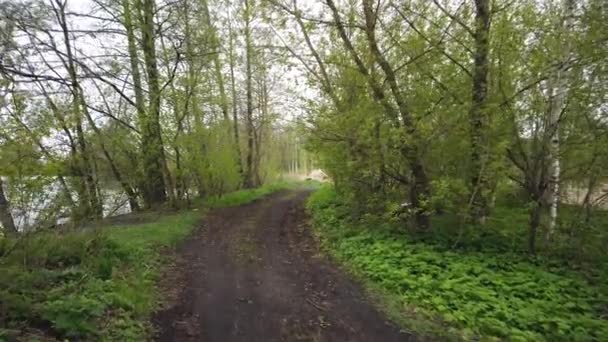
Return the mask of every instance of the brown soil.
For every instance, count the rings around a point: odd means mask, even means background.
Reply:
[[[243,206],[213,210],[198,230],[177,249],[178,258],[161,281],[161,287],[168,298],[166,306],[152,318],[157,330],[156,341],[208,341],[212,342],[251,341],[269,342],[274,341],[413,341],[415,337],[401,331],[366,301],[361,288],[320,253],[307,225],[303,204],[308,191],[284,191]]]

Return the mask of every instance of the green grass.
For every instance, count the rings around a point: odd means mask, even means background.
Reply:
[[[154,221],[127,225],[115,225],[65,233],[43,232],[29,235],[18,240],[0,239],[0,278],[0,341],[15,337],[25,341],[35,340],[39,336],[53,336],[58,339],[120,341],[144,340],[150,332],[148,321],[150,315],[158,306],[160,299],[155,286],[162,264],[167,261],[163,252],[188,236],[205,211],[195,210],[151,215],[147,213],[139,214]],[[205,201],[202,205],[206,207],[232,206],[246,203],[278,190],[297,186],[293,182],[267,185],[257,189],[241,191]]]
[[[412,238],[397,230],[394,222],[377,220],[352,221],[349,209],[330,187],[325,187],[312,194],[307,207],[312,215],[316,233],[325,249],[363,282],[393,319],[403,324],[405,328],[421,334],[450,339],[562,341],[597,341],[608,340],[608,289],[604,281],[592,282],[581,273],[549,259],[529,259],[525,256],[491,249],[449,249],[443,244]]]
[[[0,336],[21,335],[21,339],[28,340],[27,333],[36,334],[38,329],[61,338],[115,340],[136,340],[144,336],[148,330],[146,319],[157,303],[155,283],[162,260],[159,249],[172,246],[185,237],[190,232],[200,215],[191,211],[161,217],[156,222],[60,234],[54,233],[39,233],[22,239],[17,247],[7,256],[0,260],[0,301],[3,305],[0,309],[0,321],[6,330]]]

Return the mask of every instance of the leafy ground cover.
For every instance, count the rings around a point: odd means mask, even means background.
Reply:
[[[312,195],[307,205],[313,219],[315,231],[323,246],[330,254],[364,282],[371,293],[378,296],[381,304],[392,317],[408,328],[424,334],[440,335],[447,338],[567,341],[593,341],[608,340],[608,290],[604,282],[590,280],[584,275],[558,263],[494,250],[480,251],[451,249],[442,244],[410,238],[388,220],[353,219],[349,209],[331,187],[323,187]]]
[[[195,209],[171,213],[143,213],[139,215],[146,218],[144,222],[60,233],[56,232],[41,232],[17,239],[0,239],[0,341],[16,339],[30,341],[42,336],[59,339],[119,341],[140,340],[149,334],[148,317],[159,304],[159,300],[155,285],[160,268],[166,259],[163,252],[188,236],[202,216],[202,210]],[[284,188],[297,186],[295,183],[274,183],[255,189],[240,191],[198,203],[197,207],[217,207],[243,204]]]

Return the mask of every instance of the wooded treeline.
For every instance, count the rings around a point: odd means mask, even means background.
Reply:
[[[343,197],[349,198],[357,214],[384,212],[389,219],[399,216],[425,234],[439,234],[443,226],[433,224],[447,216],[459,218],[450,225],[451,237],[457,245],[462,236],[489,234],[499,221],[510,219],[502,209],[510,205],[527,210],[528,228],[513,224],[508,234],[523,237],[525,248],[534,254],[540,242],[548,249],[559,246],[600,251],[608,244],[608,234],[593,223],[593,212],[604,205],[608,157],[607,124],[608,8],[602,0],[524,1],[457,0],[409,1],[362,0],[358,1],[322,0],[316,1],[272,0],[273,13],[293,57],[303,65],[322,98],[311,105],[307,128],[310,133],[309,148],[318,154],[323,168],[330,174]],[[572,202],[572,192],[583,192],[582,200]]]
[[[81,5],[63,0],[2,1],[0,144],[4,187],[0,197],[3,227],[12,227],[8,207],[44,206],[37,222],[68,214],[74,222],[98,218],[109,211],[108,183],[133,210],[165,204],[178,207],[194,196],[215,195],[241,187],[254,187],[282,170],[296,172],[303,161],[301,147],[306,145],[358,213],[387,213],[428,234],[440,230],[434,222],[440,216],[456,217],[451,235],[484,234],[501,216],[506,205],[527,209],[528,229],[515,234],[525,237],[527,250],[535,252],[540,241],[543,247],[590,244],[598,251],[605,247],[608,235],[594,224],[594,211],[604,205],[605,166],[608,162],[606,122],[608,46],[608,8],[602,0],[522,1],[456,0],[410,1],[265,0],[217,1],[92,0]],[[298,131],[289,112],[296,107],[308,113]],[[294,82],[299,71],[307,74],[307,85]],[[287,91],[292,85],[299,93]]]
[[[1,30],[0,61],[0,172],[4,185],[0,197],[1,224],[8,231],[17,231],[11,211],[30,227],[53,226],[57,217],[69,217],[75,224],[108,215],[127,203],[132,211],[164,205],[182,207],[194,197],[217,195],[243,187],[256,187],[291,166],[293,153],[283,148],[288,138],[286,123],[279,120],[280,100],[287,95],[283,82],[285,51],[273,49],[268,29],[261,25],[263,8],[255,1],[213,1],[97,0],[85,1],[52,0],[0,1]],[[32,217],[24,217],[36,210]]]

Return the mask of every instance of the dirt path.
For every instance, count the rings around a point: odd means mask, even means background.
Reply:
[[[260,342],[281,341],[411,341],[414,337],[400,331],[364,300],[361,289],[334,265],[319,253],[307,227],[303,204],[308,193],[304,191],[285,191],[243,206],[216,210],[210,213],[201,227],[178,250],[178,261],[160,283],[171,301],[153,320],[158,330],[157,341],[206,341],[215,342],[244,341]]]

